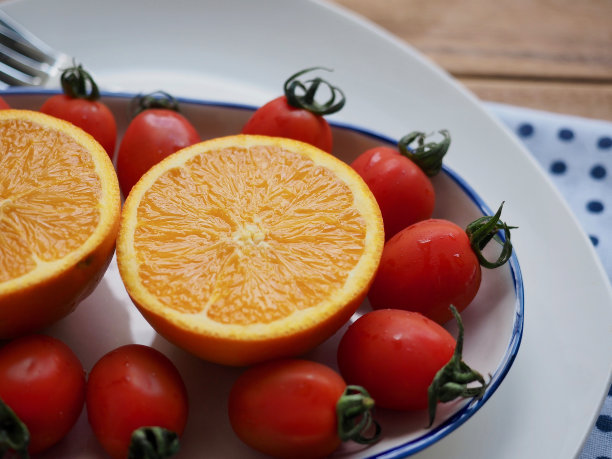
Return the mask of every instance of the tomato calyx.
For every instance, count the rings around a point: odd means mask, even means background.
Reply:
[[[151,109],[164,109],[179,112],[179,103],[173,96],[166,92],[162,91],[157,91],[147,94],[140,94],[132,99],[130,106],[131,117],[133,118],[143,111]]]
[[[319,77],[302,82],[298,78],[304,74],[315,70],[319,70],[333,71],[322,67],[312,67],[298,72],[288,78],[284,84],[284,93],[288,103],[293,107],[304,109],[316,115],[322,116],[338,112],[345,104],[346,99],[342,90]],[[329,89],[330,93],[329,99],[323,103],[320,103],[315,100],[315,96],[321,84],[325,86]]]
[[[5,457],[6,452],[14,452],[18,457],[25,458],[29,458],[28,449],[30,438],[29,430],[10,407],[0,399],[0,457]]]
[[[338,423],[338,432],[339,438],[343,441],[351,440],[361,444],[372,444],[379,440],[381,430],[381,426],[372,418],[372,411],[374,407],[374,401],[363,387],[354,385],[348,385],[337,403],[336,408]],[[374,425],[374,432],[367,437],[364,433]]]
[[[407,157],[416,164],[428,177],[432,177],[438,174],[442,167],[443,158],[446,154],[449,148],[451,141],[450,133],[446,130],[441,130],[437,132],[443,136],[442,141],[424,143],[429,134],[417,131],[414,131],[402,137],[398,142],[398,148],[401,154]],[[415,142],[419,144],[413,148],[409,146]]]
[[[84,70],[81,64],[74,64],[73,67],[68,68],[63,71],[60,78],[60,81],[63,92],[70,98],[77,99],[83,99],[91,101],[97,101],[100,97],[100,93],[97,85],[92,77],[88,72]]]
[[[512,255],[512,245],[510,239],[510,230],[518,228],[514,226],[509,226],[504,222],[500,220],[500,218],[504,202],[502,202],[495,215],[482,217],[474,221],[467,226],[466,231],[472,247],[481,265],[486,268],[493,269],[498,267],[506,263]],[[495,239],[502,247],[501,251],[498,257],[495,261],[490,261],[485,258],[482,251],[491,239]],[[504,233],[504,240],[501,239],[498,234],[501,229]]]
[[[179,436],[171,430],[160,427],[142,427],[137,429],[132,433],[130,446],[128,452],[128,459],[162,459],[171,457],[178,452],[180,445]]]
[[[458,335],[455,348],[453,355],[447,364],[438,371],[428,389],[428,400],[429,428],[433,424],[435,417],[437,402],[449,402],[459,397],[480,399],[484,394],[489,384],[485,382],[484,377],[477,371],[470,368],[462,359],[462,353],[464,333],[464,327],[460,316],[455,307],[451,304],[450,309],[457,322],[458,328]],[[481,385],[468,387],[469,383],[477,382]]]

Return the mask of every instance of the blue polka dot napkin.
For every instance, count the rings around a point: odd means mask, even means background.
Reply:
[[[595,248],[610,279],[612,279],[612,123],[608,122],[558,114],[487,102],[485,107],[515,133],[552,179],[576,216]],[[612,459],[612,387],[604,402],[602,409],[578,459]]]

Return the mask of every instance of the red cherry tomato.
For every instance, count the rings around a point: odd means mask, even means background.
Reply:
[[[499,220],[502,206],[493,217],[485,216],[471,223],[466,230],[447,220],[437,219],[429,219],[414,224],[402,230],[386,242],[377,273],[368,294],[370,303],[374,309],[403,309],[418,312],[441,324],[446,322],[453,316],[448,307],[452,305],[460,312],[472,302],[479,289],[481,281],[481,264],[489,269],[503,265],[509,258],[512,251],[509,226]],[[499,230],[503,230],[507,239],[502,243],[502,251],[495,262],[487,261],[480,251],[496,235]]]
[[[100,96],[97,86],[91,76],[79,65],[68,69],[63,72],[61,77],[64,93],[53,96],[46,100],[39,111],[67,121],[79,127],[94,137],[106,151],[111,159],[113,159],[117,135],[116,121],[113,114],[105,104],[98,100]],[[87,91],[87,84],[91,90]]]
[[[442,326],[418,313],[396,309],[382,309],[364,314],[350,326],[342,337],[337,351],[339,370],[347,382],[363,386],[375,400],[378,407],[400,410],[416,410],[428,408],[428,389],[436,374],[452,357],[455,347],[455,339]]]
[[[440,171],[443,157],[447,153],[450,143],[450,134],[442,129],[443,141],[425,143],[426,134],[414,131],[400,139],[397,148],[381,146],[370,149],[361,154],[351,165],[364,180],[374,195],[381,210],[385,229],[385,236],[387,240],[401,230],[419,221],[431,218],[435,204],[435,191],[430,179]],[[409,147],[416,140],[419,146],[413,148]]]
[[[10,109],[11,108],[9,104],[6,102],[4,98],[0,97],[0,110],[6,109]]]
[[[290,138],[308,143],[330,153],[332,152],[333,142],[331,128],[323,116],[339,111],[343,106],[345,102],[344,96],[340,89],[336,88],[320,78],[315,78],[305,83],[298,81],[298,77],[317,68],[311,68],[299,72],[291,76],[284,84],[285,95],[277,98],[260,107],[245,124],[242,130],[242,134],[255,134]],[[317,103],[314,99],[316,91],[321,84],[327,86],[331,93],[330,99],[324,104]],[[299,94],[300,89],[304,94]],[[335,99],[340,95],[340,100]]]
[[[315,362],[296,359],[283,359],[254,366],[244,372],[236,381],[231,390],[228,402],[229,419],[235,432],[244,443],[268,455],[281,458],[317,458],[329,456],[342,442],[338,427],[337,407],[347,390],[347,386],[341,376],[327,366]],[[371,420],[370,411],[373,401],[365,394],[360,400],[359,410],[352,417],[365,421],[363,425],[366,429]],[[373,437],[366,439],[361,436],[353,438],[364,443],[376,441],[379,431]]]
[[[289,105],[285,96],[280,96],[259,108],[246,123],[242,130],[242,134],[255,134],[289,138],[305,142],[331,153],[333,146],[332,133],[328,122],[322,117],[306,110]]]
[[[438,402],[447,402],[458,398],[481,397],[488,386],[479,372],[471,369],[462,359],[463,335],[463,325],[457,310],[451,307],[451,311],[457,321],[459,331],[457,341],[440,325],[418,313],[396,309],[386,309],[369,312],[358,319],[349,327],[341,339],[337,353],[340,372],[349,383],[362,385],[375,399],[377,406],[395,410],[418,410],[429,408],[429,425],[433,423]]]
[[[368,150],[359,156],[351,165],[364,180],[374,195],[380,208],[383,219],[386,239],[389,239],[399,231],[416,222],[427,219],[432,216],[435,204],[435,192],[431,181],[415,162],[400,154],[395,148],[381,146]]]
[[[399,232],[385,244],[378,271],[368,294],[370,303],[374,309],[394,308],[419,312],[439,323],[446,323],[452,316],[448,308],[452,303],[460,312],[473,300],[479,288],[481,280],[481,270],[479,261],[472,248],[465,230],[450,221],[437,219],[430,219],[415,224]]]
[[[87,383],[86,402],[89,422],[95,435],[107,453],[114,458],[126,458],[130,447],[132,433],[142,427],[158,427],[169,430],[180,437],[184,430],[188,413],[188,400],[185,385],[178,371],[169,359],[157,350],[147,346],[132,344],[117,348],[105,355],[93,366]]]
[[[31,455],[45,450],[59,441],[70,431],[79,417],[83,407],[85,394],[85,373],[79,360],[67,345],[53,337],[41,335],[31,335],[11,341],[0,349],[0,398],[15,413],[28,429],[30,440],[27,450]],[[0,439],[4,427],[0,424]]]
[[[155,94],[146,96],[140,102],[142,111],[132,119],[120,143],[117,160],[117,172],[120,186],[124,196],[128,195],[131,189],[146,171],[166,157],[177,151],[200,141],[201,139],[196,129],[184,116],[177,112],[178,106],[173,99],[169,102],[164,102],[160,105],[154,105],[160,102]],[[165,97],[171,98],[168,94],[160,93]],[[168,108],[154,108],[158,106],[163,106]],[[162,105],[170,102],[171,105]]]

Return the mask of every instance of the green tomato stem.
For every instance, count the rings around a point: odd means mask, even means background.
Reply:
[[[19,457],[23,459],[29,458],[28,447],[30,439],[29,431],[26,426],[6,403],[0,399],[0,458],[3,458],[7,452],[13,452]]]
[[[142,427],[132,432],[131,441],[128,453],[128,459],[164,459],[174,456],[178,451],[180,447],[179,437],[175,432],[161,427]]]
[[[131,117],[133,118],[143,111],[150,109],[162,109],[171,110],[176,112],[180,112],[178,101],[173,96],[166,92],[162,91],[157,91],[147,94],[140,94],[132,99],[130,106]]]
[[[351,440],[361,444],[371,444],[376,442],[380,438],[381,428],[379,424],[373,419],[372,412],[374,405],[374,401],[365,389],[360,386],[348,385],[336,405],[336,410],[338,422],[338,435],[342,441],[346,441]],[[374,431],[369,437],[364,434],[373,425]]]
[[[464,329],[461,318],[455,307],[451,304],[450,308],[457,322],[458,328],[458,337],[453,355],[447,364],[438,371],[428,389],[428,402],[429,428],[433,424],[435,417],[438,402],[448,402],[460,397],[463,398],[474,398],[478,399],[483,396],[488,386],[483,377],[479,372],[470,368],[462,359],[462,353],[464,334]],[[480,385],[471,387],[467,387],[467,385],[477,381]]]
[[[450,146],[451,140],[450,133],[446,130],[440,130],[439,132],[443,137],[442,141],[425,143],[426,133],[415,131],[410,133],[401,138],[398,143],[398,148],[401,154],[407,157],[415,163],[428,177],[432,177],[438,174],[442,167],[443,159],[447,152]],[[418,145],[414,147],[409,146],[416,141]]]
[[[466,228],[466,233],[470,241],[473,250],[482,266],[489,269],[493,269],[503,265],[509,260],[512,254],[511,234],[509,230],[518,228],[514,226],[509,226],[504,222],[500,220],[500,217],[504,203],[503,201],[494,216],[483,216],[469,224]],[[485,258],[482,252],[486,245],[493,239],[502,246],[500,254],[496,260],[490,261]],[[504,240],[502,241],[498,234],[501,229],[504,233]]]
[[[321,70],[332,71],[322,67],[313,67],[298,72],[291,76],[284,84],[284,93],[288,103],[294,107],[304,109],[316,115],[322,116],[334,113],[340,110],[344,105],[346,100],[343,91],[337,87],[318,77],[304,82],[299,81],[298,78],[304,74],[316,70]],[[326,102],[320,103],[315,100],[316,93],[321,85],[327,86],[330,92],[330,97]]]
[[[100,99],[100,93],[97,85],[89,73],[84,70],[81,64],[78,65],[74,64],[73,67],[68,68],[63,71],[60,78],[61,87],[63,91],[68,97],[76,99],[85,99],[91,101],[95,101]]]

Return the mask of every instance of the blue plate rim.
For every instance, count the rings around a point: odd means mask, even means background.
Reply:
[[[458,428],[477,412],[499,387],[507,375],[518,353],[522,339],[524,324],[524,288],[522,275],[515,248],[508,262],[513,282],[515,297],[514,326],[506,351],[496,371],[491,377],[489,384],[483,396],[477,400],[472,399],[468,402],[458,411],[437,427],[414,439],[374,455],[366,456],[367,459],[400,459],[417,453],[437,442]],[[493,215],[491,209],[472,187],[462,177],[443,163],[442,171],[463,190],[484,215]],[[252,105],[179,96],[175,98],[179,103],[253,111],[259,107]],[[332,128],[352,131],[391,145],[396,145],[397,141],[389,137],[365,128],[350,123],[346,123],[330,120],[329,123]],[[9,87],[0,90],[0,95],[30,95],[37,96],[52,95],[62,92],[57,89],[35,88]],[[137,93],[117,91],[100,90],[101,98],[112,98],[129,99],[134,97]]]

